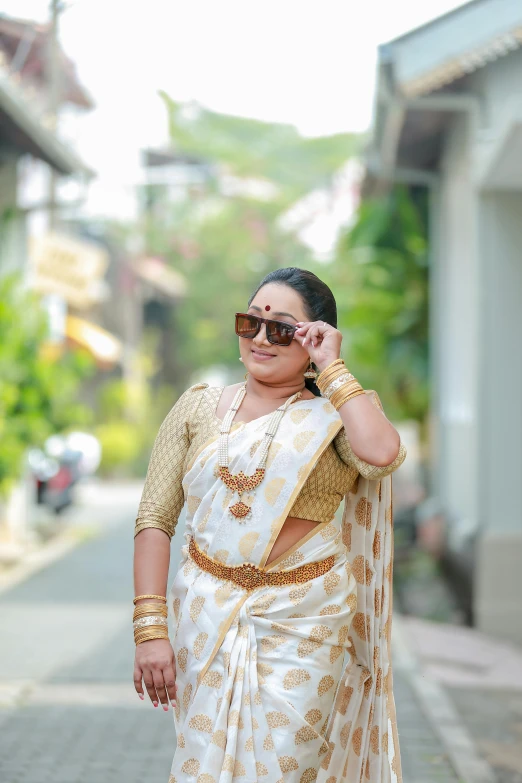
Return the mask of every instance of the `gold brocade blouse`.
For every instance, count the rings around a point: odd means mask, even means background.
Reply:
[[[160,428],[153,447],[135,526],[135,535],[147,527],[159,528],[172,537],[185,500],[182,481],[192,457],[209,438],[219,435],[221,421],[215,413],[223,387],[211,387],[207,384],[201,383],[192,386],[183,393],[166,417]],[[399,451],[393,462],[386,466],[373,466],[360,459],[353,451],[345,434],[343,427],[322,454],[302,488],[288,516],[328,523],[332,519],[344,496],[353,485],[359,473],[368,478],[375,479],[385,476],[397,469],[406,458],[406,450],[401,440]]]

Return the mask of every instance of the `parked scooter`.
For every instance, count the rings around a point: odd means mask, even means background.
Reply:
[[[28,457],[29,465],[35,480],[36,504],[45,505],[56,514],[60,514],[74,502],[74,488],[82,478],[95,473],[101,458],[101,445],[95,437],[87,433],[74,432],[67,435],[55,435],[47,439],[43,449],[36,448],[29,451]]]

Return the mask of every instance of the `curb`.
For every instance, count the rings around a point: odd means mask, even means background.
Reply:
[[[446,750],[451,763],[461,783],[496,783],[497,778],[491,767],[477,752],[474,742],[465,725],[444,688],[434,679],[423,672],[420,660],[412,651],[408,643],[406,633],[399,614],[394,614],[393,619],[392,643],[393,665],[404,674],[412,688],[424,714]]]

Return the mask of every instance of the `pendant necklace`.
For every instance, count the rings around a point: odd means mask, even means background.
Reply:
[[[273,412],[268,422],[267,428],[261,446],[260,455],[256,469],[252,475],[247,475],[241,470],[237,475],[229,472],[228,438],[234,417],[246,394],[246,381],[240,388],[224,418],[221,426],[218,449],[219,467],[219,476],[228,488],[239,494],[239,501],[229,507],[230,512],[239,520],[243,519],[251,512],[251,507],[241,500],[241,495],[247,491],[253,491],[261,482],[264,478],[269,449],[283,416],[289,405],[301,397],[302,391],[297,392]]]

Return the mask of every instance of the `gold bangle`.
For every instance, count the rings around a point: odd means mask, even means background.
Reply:
[[[351,394],[347,395],[343,395],[342,397],[338,397],[334,400],[330,400],[331,404],[338,410],[344,405],[344,403],[355,397],[365,393],[364,389],[361,388],[360,390],[354,390]]]
[[[155,603],[145,603],[137,605],[133,610],[135,612],[142,612],[146,610],[151,610],[163,612],[167,612],[168,610],[167,605],[157,602]]]
[[[325,397],[329,399],[336,390],[342,387],[349,383],[353,383],[354,382],[358,384],[358,382],[352,374],[348,372],[344,372],[329,382],[322,392]]]
[[[166,605],[167,601],[167,600],[165,596],[149,594],[145,595],[140,595],[136,596],[133,600],[134,605],[136,605],[137,601],[145,599],[157,599],[164,602]]]
[[[164,638],[168,638],[168,629],[163,626],[149,626],[143,629],[135,629],[134,634],[135,641],[137,642],[138,639],[144,639],[150,636],[160,634]]]
[[[337,371],[340,369],[345,368],[345,364],[343,359],[338,359],[331,363],[319,373],[317,380],[323,381],[330,373]]]
[[[355,397],[359,397],[362,394],[364,394],[364,388],[362,391],[358,390],[354,391],[350,394],[339,395],[339,396],[335,398],[333,402],[331,403],[337,411],[346,402],[347,402]]]
[[[328,396],[330,386],[334,385],[334,388],[338,383],[339,379],[343,379],[347,381],[357,381],[355,377],[346,367],[342,367],[331,373],[320,382],[318,386],[324,396]]]
[[[315,382],[323,383],[326,378],[330,376],[330,374],[334,373],[347,369],[343,359],[338,359],[331,363],[320,372]]]
[[[148,613],[148,614],[133,616],[133,624],[144,619],[149,618],[156,620],[160,624],[162,624],[168,620],[168,616],[166,614],[162,615],[155,613],[154,614]]]
[[[357,382],[349,382],[334,390],[329,399],[332,404],[335,404],[335,400],[339,399],[341,397],[346,396],[350,396],[354,393],[359,393],[364,390],[362,386]]]
[[[168,608],[166,604],[164,604],[157,602],[159,603],[145,603],[137,605],[134,609],[134,613],[144,612],[142,611],[150,610],[158,612],[167,612]]]
[[[137,607],[132,614],[132,619],[136,620],[140,617],[146,617],[149,615],[158,615],[161,617],[167,617],[168,615],[167,607],[157,607],[143,604],[143,608],[141,611],[137,611]]]
[[[136,619],[133,623],[133,629],[138,630],[151,626],[155,626],[168,627],[168,621],[166,617],[150,616],[147,616]]]
[[[332,382],[326,391],[331,390],[328,394],[329,398],[341,391],[350,391],[356,388],[362,388],[362,385],[355,379],[348,379],[348,378],[340,383],[334,385],[334,382]]]
[[[135,644],[137,645],[142,643],[146,641],[157,639],[164,639],[169,640],[168,634],[158,630],[156,631],[148,632],[146,635],[145,633],[139,634],[135,634]]]
[[[168,627],[165,625],[153,625],[155,624],[142,627],[134,628],[134,634],[135,638],[144,635],[151,633],[156,633],[160,632],[167,636],[168,634]]]

